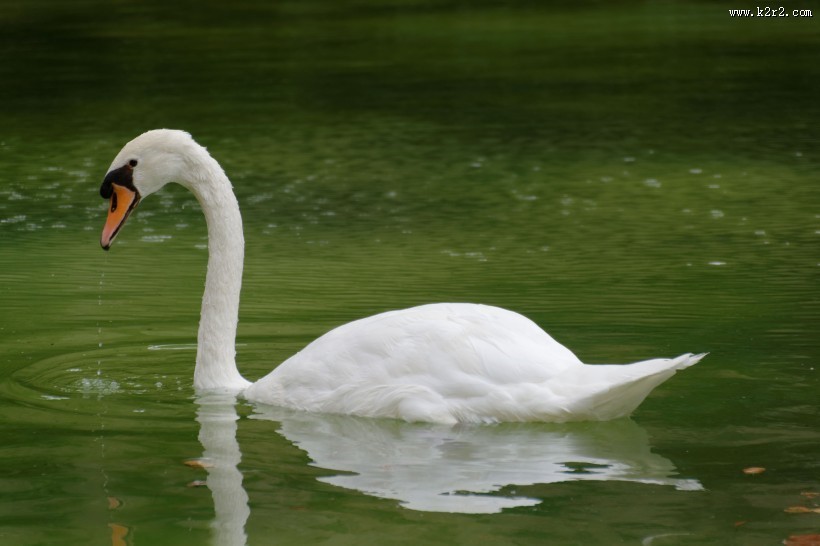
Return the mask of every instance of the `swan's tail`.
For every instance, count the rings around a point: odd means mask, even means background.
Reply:
[[[672,359],[654,359],[626,365],[594,365],[584,366],[583,377],[579,377],[589,394],[576,402],[571,413],[585,416],[586,419],[599,420],[608,420],[627,416],[635,410],[653,389],[674,375],[676,371],[693,366],[709,353],[696,354],[688,353]]]
[[[670,363],[674,363],[674,369],[679,370],[684,369],[693,365],[697,363],[702,359],[710,353],[701,353],[699,354],[687,353],[675,358],[670,360]]]

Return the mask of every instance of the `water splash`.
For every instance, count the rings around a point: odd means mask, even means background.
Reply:
[[[86,397],[93,395],[97,395],[98,399],[102,399],[103,397],[120,391],[120,384],[116,381],[103,379],[99,378],[82,378],[77,383],[77,387],[83,394]],[[104,424],[101,418],[100,430],[104,430]],[[103,411],[98,415],[102,418],[105,412]]]

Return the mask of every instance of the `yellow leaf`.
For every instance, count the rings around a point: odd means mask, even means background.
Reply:
[[[115,523],[109,523],[108,525],[111,530],[111,534],[112,546],[127,546],[126,538],[129,532],[129,528],[125,526]]]
[[[813,512],[813,510],[807,507],[803,506],[791,506],[793,507],[789,507],[784,510],[787,513],[808,513]]]
[[[792,535],[784,541],[784,546],[820,546],[820,534],[809,534],[805,535]]]
[[[204,459],[192,459],[184,461],[184,465],[194,468],[212,468],[214,465],[210,462]]]

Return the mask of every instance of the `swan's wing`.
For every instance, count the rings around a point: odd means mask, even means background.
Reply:
[[[703,355],[686,355],[673,359],[656,359],[628,365],[586,365],[527,318],[505,309],[471,304],[434,304],[377,315],[341,326],[320,337],[244,392],[249,400],[311,411],[448,423],[463,422],[605,420],[629,415],[653,389],[681,369],[696,363]]]
[[[516,313],[495,307],[471,304],[432,304],[377,315],[343,325],[320,337],[249,388],[244,395],[251,400],[313,411],[451,422],[464,401],[509,395],[512,403],[518,385],[544,382],[581,363],[576,356],[528,319]]]

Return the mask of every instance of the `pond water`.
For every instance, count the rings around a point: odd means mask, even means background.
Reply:
[[[278,2],[73,2],[37,1],[0,4],[0,544],[469,544],[771,545],[820,532],[820,438],[819,423],[820,135],[819,18],[732,18],[724,7],[705,2],[509,3],[406,0]],[[369,314],[434,301],[470,301],[503,306],[527,315],[589,363],[621,363],[688,352],[710,352],[706,359],[657,388],[630,419],[615,422],[451,427],[282,412],[220,397],[198,397],[190,385],[206,256],[205,225],[193,196],[174,186],[144,200],[108,254],[98,248],[106,208],[97,191],[112,159],[126,141],[156,126],[186,129],[220,161],[234,185],[243,212],[247,249],[238,338],[238,366],[255,380],[327,329]]]

